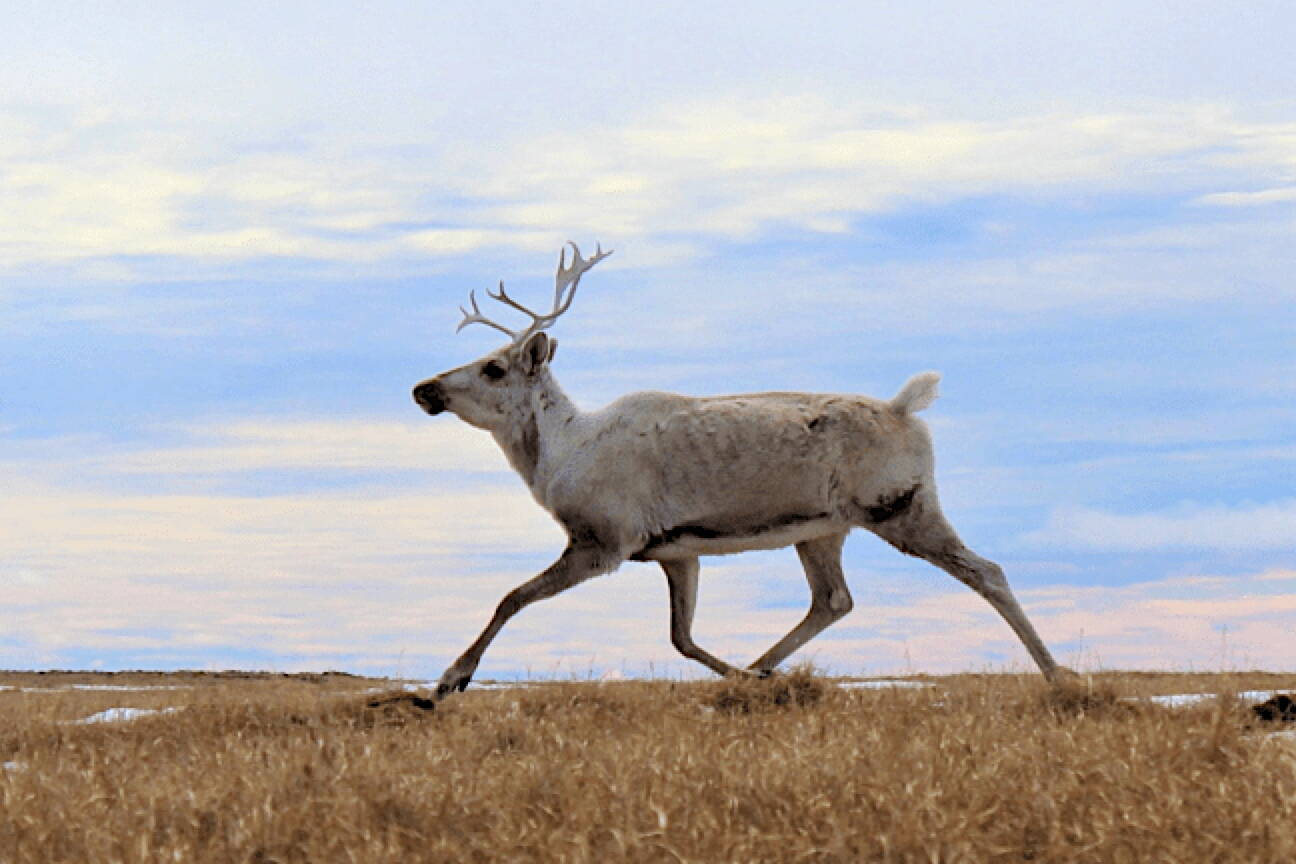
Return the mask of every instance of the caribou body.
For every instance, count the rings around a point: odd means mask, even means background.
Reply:
[[[701,398],[656,392],[634,393],[594,412],[581,412],[561,389],[550,368],[557,342],[544,331],[570,306],[581,275],[609,254],[602,251],[585,260],[574,243],[572,264],[561,253],[552,311],[542,316],[516,302],[501,288],[489,296],[532,317],[529,328],[515,332],[481,315],[474,296],[459,328],[477,322],[507,333],[510,343],[478,360],[423,381],[413,389],[414,400],[430,415],[449,412],[492,434],[535,498],[566,529],[568,545],[554,564],[505,595],[484,630],[439,679],[437,698],[467,687],[486,648],[509,619],[527,605],[614,570],[627,560],[659,562],[669,587],[672,643],[682,654],[721,674],[768,674],[795,650],[851,610],[853,604],[840,566],[843,541],[854,527],[867,529],[899,549],[941,567],[985,598],[1012,628],[1047,678],[1056,679],[1060,670],[1015,599],[1000,567],[968,550],[942,514],[937,498],[930,433],[916,414],[936,399],[939,376],[931,371],[913,376],[890,401],[855,395],[769,393]],[[691,634],[701,556],[789,546],[796,546],[813,598],[805,619],[743,671],[696,646]]]

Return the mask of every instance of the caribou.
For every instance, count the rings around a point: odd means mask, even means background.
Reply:
[[[420,382],[412,398],[430,416],[449,411],[468,424],[490,432],[537,502],[565,529],[568,544],[552,566],[505,594],[482,632],[439,678],[436,699],[467,688],[485,651],[508,620],[529,605],[616,569],[625,561],[657,562],[668,583],[671,643],[683,655],[722,675],[769,675],[787,657],[853,608],[841,563],[843,542],[852,528],[865,528],[902,552],[938,566],[982,596],[1003,617],[1048,680],[1056,682],[1063,673],[1016,600],[1000,566],[970,551],[943,515],[937,497],[930,432],[916,415],[937,398],[938,373],[915,374],[890,401],[854,395],[771,392],[698,398],[662,392],[634,392],[595,412],[581,411],[561,389],[551,369],[558,341],[545,332],[570,308],[582,275],[609,255],[600,247],[587,259],[573,242],[560,251],[551,311],[539,314],[508,295],[502,282],[488,297],[530,318],[529,326],[516,331],[484,316],[472,291],[457,330],[478,323],[504,333],[509,342],[475,361]],[[794,546],[809,584],[811,604],[802,621],[744,670],[700,648],[691,637],[701,556]]]

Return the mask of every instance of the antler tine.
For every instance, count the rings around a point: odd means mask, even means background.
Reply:
[[[551,320],[566,312],[572,301],[581,276],[600,261],[612,254],[614,250],[602,251],[600,242],[596,248],[596,253],[589,259],[584,259],[576,243],[570,241],[560,249],[560,259],[555,279],[554,311],[545,317]],[[573,251],[573,259],[569,268],[566,264],[566,249],[569,245]]]
[[[472,323],[480,323],[498,330],[515,339],[518,335],[513,331],[487,318],[480,311],[475,296],[475,291],[470,291],[470,301],[472,308],[471,314],[461,306],[459,307],[464,317],[456,329],[456,333],[460,331],[466,326]],[[501,283],[501,294],[502,292],[502,281]]]
[[[498,292],[494,293],[487,291],[488,296],[513,308],[524,313],[532,318],[533,322],[538,320],[542,317],[523,305],[508,296],[505,290],[502,279],[499,283]]]

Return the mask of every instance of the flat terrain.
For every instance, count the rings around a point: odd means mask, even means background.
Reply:
[[[663,861],[1003,861],[1256,862],[1296,860],[1296,740],[1229,695],[1251,689],[1296,691],[1296,676],[1241,672],[1225,675],[1101,674],[1060,695],[1035,678],[1003,675],[924,678],[921,686],[852,687],[799,671],[767,681],[560,683],[471,690],[428,711],[392,682],[340,675],[0,673],[0,862]],[[1186,707],[1167,707],[1146,697],[1187,692],[1218,694]]]

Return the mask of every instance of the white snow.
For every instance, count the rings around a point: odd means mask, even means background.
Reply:
[[[895,680],[869,679],[871,680],[839,681],[838,686],[848,689],[923,689],[935,686],[933,683],[921,681]]]
[[[1149,697],[1147,701],[1170,707],[1184,707],[1198,704],[1216,699],[1218,694],[1206,693],[1183,693]],[[1280,691],[1268,691],[1255,690],[1236,693],[1237,699],[1248,704],[1258,704],[1274,697]]]
[[[62,693],[70,690],[89,691],[122,692],[135,692],[194,689],[189,685],[118,685],[96,684],[69,684],[63,686],[43,687],[0,685],[0,691],[20,691],[26,693]]]
[[[90,691],[140,692],[158,690],[174,690],[193,689],[184,685],[110,685],[88,684],[71,684],[68,689]]]
[[[471,682],[468,689],[500,690],[504,690],[527,685],[523,682],[495,681],[485,681],[480,683],[476,682]],[[436,682],[428,682],[423,686],[434,690],[436,686]]]
[[[107,709],[74,722],[78,725],[92,724],[110,722],[126,722],[146,716],[171,713],[179,711],[178,707],[170,707],[158,709],[122,707],[116,707]]]
[[[438,682],[428,681],[415,681],[385,686],[370,687],[363,690],[361,694],[367,694],[388,693],[394,690],[402,690],[406,692],[435,691]],[[474,683],[469,686],[476,688],[478,685]]]

